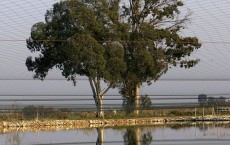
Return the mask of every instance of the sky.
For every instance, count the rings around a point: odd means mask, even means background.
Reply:
[[[221,95],[230,96],[230,23],[230,19],[229,15],[230,11],[230,0],[184,0],[185,6],[182,10],[190,10],[192,13],[191,20],[181,34],[185,36],[194,36],[198,37],[202,44],[202,47],[194,52],[192,56],[194,58],[200,59],[200,63],[196,67],[189,69],[172,68],[158,81],[149,86],[144,83],[141,89],[141,93],[155,96],[160,95],[198,95],[203,93],[208,95],[217,96]],[[25,40],[29,37],[32,25],[38,22],[43,21],[46,10],[50,9],[55,2],[59,0],[1,0],[0,3],[0,99],[9,97],[10,96],[15,99],[24,95],[28,98],[34,97],[32,98],[40,97],[41,94],[44,98],[48,95],[55,97],[58,95],[61,97],[67,95],[73,96],[90,95],[92,94],[87,80],[79,79],[75,88],[72,83],[67,81],[61,76],[60,71],[55,70],[50,72],[46,80],[42,81],[32,79],[33,73],[28,71],[25,65],[25,61],[28,56],[32,55],[30,51],[27,49]],[[107,94],[118,94],[118,90],[112,90]]]

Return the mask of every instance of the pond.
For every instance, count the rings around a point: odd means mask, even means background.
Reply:
[[[77,144],[90,145],[161,145],[165,144],[170,145],[216,145],[225,145],[229,144],[230,140],[230,124],[226,123],[226,124],[215,123],[205,124],[174,124],[168,125],[146,126],[136,127],[138,126],[126,127],[100,128],[77,129],[75,130],[50,131],[24,132],[2,133],[0,135],[0,145],[73,145]]]

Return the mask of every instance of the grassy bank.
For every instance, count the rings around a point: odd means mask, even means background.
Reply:
[[[60,109],[50,108],[39,106],[28,106],[21,108],[20,108],[16,106],[12,106],[12,107],[8,109],[1,112],[0,113],[0,121],[16,121],[43,120],[80,120],[99,119],[97,118],[96,117],[96,112],[92,110],[79,110],[77,111],[72,109],[64,108]],[[225,109],[222,109],[225,107],[220,107],[218,108],[210,106],[210,107],[207,106],[203,108],[204,107],[197,106],[199,107],[177,108],[156,108],[144,109],[140,110],[138,117],[131,113],[127,114],[124,110],[116,110],[110,109],[112,110],[107,110],[104,112],[105,114],[103,119],[122,119],[143,118],[160,117],[165,118],[169,118],[174,117],[172,118],[181,117],[193,117],[202,116],[202,117],[211,115],[216,117],[224,115],[230,115],[229,111]]]
[[[0,113],[0,131],[3,133],[7,132],[20,131],[29,131],[52,130],[65,130],[83,128],[111,127],[128,126],[137,126],[160,125],[179,124],[183,123],[188,124],[192,124],[196,121],[201,121],[210,122],[215,121],[221,122],[221,120],[230,121],[230,115],[228,111],[222,109],[217,110],[213,107],[209,107],[185,108],[156,108],[152,109],[140,110],[138,117],[133,114],[126,114],[124,110],[116,110],[105,111],[105,115],[104,118],[96,118],[96,112],[92,111],[75,111],[67,109],[56,110],[52,108],[36,107],[38,108],[29,106],[22,109],[12,109],[8,112],[4,112]]]
[[[96,119],[96,112],[91,110],[79,111],[74,111],[70,109],[61,109],[47,108],[39,106],[39,107],[32,106],[28,106],[21,109],[16,107],[17,106],[13,106],[13,107],[6,111],[4,111],[0,112],[0,121],[5,121],[26,120],[64,120],[66,119],[71,120],[92,119]],[[115,110],[115,113],[113,109],[105,111],[104,119],[122,119],[129,118],[150,117],[177,117],[186,116],[191,117],[202,116],[211,115],[215,116],[226,115],[230,114],[229,111],[219,109],[219,110],[214,109],[214,107],[207,107],[203,108],[201,107],[198,107],[194,108],[153,108],[144,110],[140,110],[140,112],[138,116],[133,115],[135,114],[129,113],[131,114],[126,114],[124,110]]]

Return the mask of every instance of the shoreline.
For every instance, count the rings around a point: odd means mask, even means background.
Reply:
[[[223,116],[204,116],[206,117],[199,116],[195,118],[195,117],[188,116],[182,117],[151,117],[143,118],[121,119],[96,119],[90,120],[92,119],[80,120],[34,120],[24,121],[26,120],[18,121],[4,121],[0,122],[0,132],[5,133],[16,132],[20,131],[24,132],[33,131],[39,132],[37,131],[48,131],[69,130],[77,129],[92,128],[97,128],[114,127],[135,126],[149,126],[158,125],[177,124],[188,123],[186,124],[193,123],[207,123],[218,122],[216,123],[225,122],[230,123],[230,116]]]

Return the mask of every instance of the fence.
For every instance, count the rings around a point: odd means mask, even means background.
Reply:
[[[91,99],[37,99],[31,100],[33,99],[0,99],[1,104],[0,109],[0,120],[13,120],[36,119],[74,119],[95,118],[97,110],[95,104],[90,103],[94,101]],[[194,116],[217,115],[226,115],[230,113],[230,102],[225,102],[220,104],[216,103],[214,104],[200,104],[197,100],[197,98],[192,97],[180,98],[176,97],[166,98],[154,97],[156,98],[151,98],[149,104],[147,105],[140,104],[138,108],[140,117],[162,117],[185,116]],[[104,99],[105,103],[103,107],[104,115],[105,118],[127,117],[136,117],[132,112],[127,114],[127,104],[122,104],[123,99]]]

